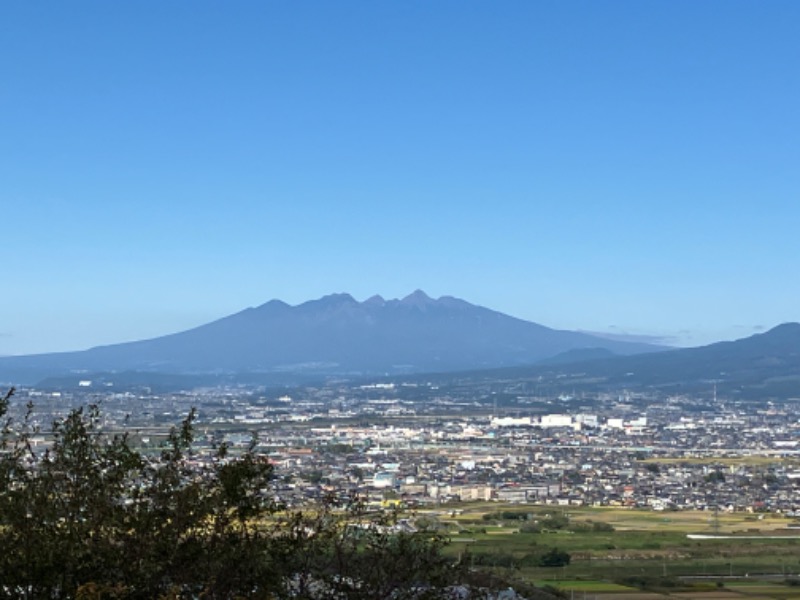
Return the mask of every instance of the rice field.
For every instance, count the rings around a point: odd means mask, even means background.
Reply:
[[[439,512],[437,518],[453,533],[453,542],[447,551],[468,558],[475,564],[512,572],[538,584],[548,584],[562,589],[571,600],[662,600],[668,596],[688,600],[800,600],[800,586],[789,585],[800,579],[800,541],[797,537],[776,535],[786,528],[792,521],[779,515],[754,515],[746,513],[720,514],[714,523],[712,513],[699,511],[663,512],[610,508],[531,506],[514,506],[485,503],[481,505],[464,505],[454,512]],[[543,518],[549,512],[568,516],[571,523],[608,523],[614,531],[529,531],[524,524]],[[570,553],[570,564],[560,567],[539,567],[538,558],[552,547]],[[674,588],[641,589],[627,582],[633,578],[650,581],[669,581]],[[687,534],[712,533],[711,529],[736,538],[731,539],[689,539]],[[531,512],[531,519],[503,520],[497,516],[503,511]]]

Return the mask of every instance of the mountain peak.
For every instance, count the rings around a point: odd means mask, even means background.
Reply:
[[[386,302],[384,298],[380,294],[376,294],[366,300],[361,304],[368,306],[383,306]]]
[[[266,309],[270,308],[275,309],[282,309],[291,307],[287,303],[281,300],[277,299],[272,299],[256,308],[261,309]]]
[[[138,370],[169,373],[227,372],[232,373],[313,373],[339,376],[352,374],[449,371],[528,364],[570,349],[601,346],[622,353],[657,349],[601,340],[573,332],[559,332],[450,297],[433,299],[420,289],[399,300],[388,300],[376,295],[361,303],[346,293],[332,294],[294,306],[275,299],[256,309],[246,310],[186,331],[148,340],[113,345],[82,352],[0,359],[0,381],[18,380],[36,373],[47,375],[76,371]]]
[[[334,293],[324,296],[315,302],[327,305],[354,304],[358,302],[348,293]]]
[[[436,301],[428,296],[423,290],[418,289],[401,300],[401,305],[414,306],[419,307],[435,303]]]

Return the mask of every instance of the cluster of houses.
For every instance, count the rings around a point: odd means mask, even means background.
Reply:
[[[155,446],[192,406],[198,407],[198,457],[223,440],[235,450],[257,440],[257,451],[266,455],[275,467],[275,494],[290,504],[316,500],[324,494],[358,495],[380,503],[435,504],[470,501],[637,507],[661,511],[689,509],[780,512],[793,517],[800,509],[800,425],[796,405],[747,404],[676,397],[600,397],[582,400],[578,411],[568,399],[551,399],[548,412],[538,408],[526,410],[524,403],[499,409],[490,397],[477,401],[449,396],[446,390],[437,390],[435,401],[423,394],[417,401],[391,384],[351,386],[339,385],[269,395],[258,389],[202,390],[167,395],[86,391],[55,392],[20,390],[20,407],[26,396],[36,404],[43,427],[72,406],[93,402],[102,404],[105,429],[133,431],[141,444]],[[47,445],[46,430],[39,441]]]

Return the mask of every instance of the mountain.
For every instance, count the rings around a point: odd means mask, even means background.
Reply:
[[[585,350],[569,351],[527,367],[486,371],[467,375],[472,380],[522,380],[535,381],[552,393],[577,391],[620,390],[656,390],[667,393],[708,392],[715,386],[729,397],[748,399],[783,398],[800,398],[800,323],[785,323],[765,332],[734,341],[716,343],[696,348],[672,349],[661,352],[628,356],[607,356],[603,350]]]
[[[663,350],[658,346],[605,339],[578,332],[556,330],[446,296],[434,300],[419,290],[400,300],[386,300],[377,295],[359,303],[347,294],[334,294],[293,307],[277,299],[190,330],[148,340],[97,347],[84,351],[0,358],[0,381],[34,382],[44,377],[78,372],[139,371],[179,374],[240,373],[310,373],[342,375],[455,371],[529,364],[571,350],[593,348],[624,355]]]
[[[693,381],[740,381],[751,380],[755,377],[762,379],[800,375],[800,323],[785,323],[765,332],[734,341],[716,343],[701,347],[669,350],[657,355],[643,356],[615,357],[581,363],[573,363],[570,368],[595,375],[601,375],[610,380],[622,380],[655,386],[660,386]]]

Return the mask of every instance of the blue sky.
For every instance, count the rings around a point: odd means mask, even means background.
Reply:
[[[75,349],[178,331],[277,297],[293,304],[334,292],[401,297],[420,287],[433,296],[452,295],[552,327],[663,336],[683,346],[742,337],[785,321],[800,320],[800,234],[800,3],[792,1],[565,1],[239,2],[171,1],[75,2],[4,2],[0,8],[0,204],[3,223],[0,355]]]

